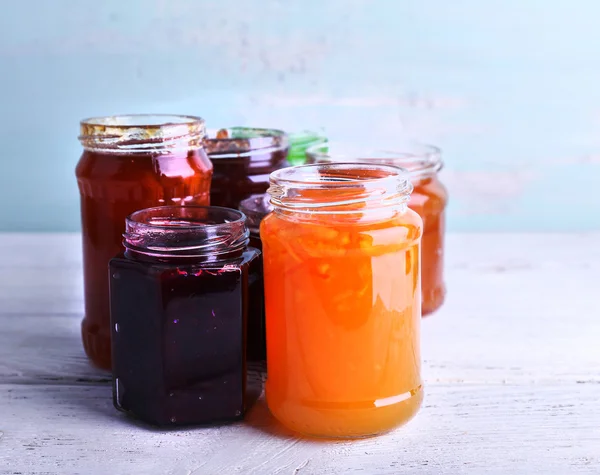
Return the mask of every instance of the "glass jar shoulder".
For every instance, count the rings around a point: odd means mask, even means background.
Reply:
[[[252,264],[261,256],[261,251],[253,247],[249,247],[238,257],[217,261],[203,262],[168,260],[157,260],[137,259],[128,257],[122,252],[110,260],[110,268],[134,270],[142,274],[153,275],[160,275],[165,272],[169,273],[173,272],[178,275],[199,275],[205,272],[210,274],[223,273],[230,271],[241,270]]]

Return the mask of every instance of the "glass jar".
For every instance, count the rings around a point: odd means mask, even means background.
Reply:
[[[262,243],[260,237],[260,225],[262,221],[273,209],[270,203],[270,198],[268,194],[261,194],[257,195],[252,195],[244,200],[240,204],[240,211],[246,215],[246,221],[249,232],[250,245],[262,251]],[[248,327],[248,332],[247,337],[249,349],[252,349],[247,356],[250,360],[264,363],[266,359],[266,340],[264,314],[264,306],[263,304],[262,316],[262,320],[253,322]],[[260,257],[260,269],[261,275],[260,284],[260,289],[261,295],[264,291],[262,285],[263,284],[262,273],[262,254]]]
[[[420,242],[422,230],[422,219],[406,206],[412,187],[402,170],[392,166],[352,164],[321,164],[289,168],[272,173],[269,191],[274,210],[261,224],[264,268],[267,342],[267,368],[266,395],[268,407],[276,418],[291,429],[308,435],[326,437],[362,437],[387,431],[409,420],[419,409],[423,396],[420,368]]]
[[[214,167],[214,171],[210,195],[212,205],[238,209],[241,201],[253,194],[265,193],[269,185],[269,173],[288,165],[286,160],[289,149],[289,143],[288,136],[283,131],[271,129],[239,127],[234,127],[228,129],[212,130],[208,132],[208,137],[205,141],[207,152]]]
[[[288,157],[288,161],[290,165],[301,165],[306,163],[306,150],[312,146],[327,142],[327,138],[321,134],[313,131],[303,131],[301,132],[293,133],[289,135],[290,149]]]
[[[75,170],[81,198],[84,280],[85,315],[82,324],[83,344],[87,355],[96,366],[106,369],[111,369],[109,297],[107,268],[109,260],[120,251],[125,218],[135,210],[167,204],[191,204],[208,205],[212,166],[202,146],[205,128],[203,119],[197,117],[157,115],[128,115],[86,119],[81,122],[80,140],[84,150]]]
[[[270,200],[270,196],[266,193],[261,194],[252,195],[241,202],[239,209],[247,216],[247,224],[250,234],[250,245],[258,249],[262,250],[262,243],[260,239],[260,225],[262,221],[273,209]]]
[[[448,202],[447,190],[439,179],[438,174],[443,165],[441,152],[438,148],[411,142],[397,144],[397,151],[377,150],[366,150],[338,143],[330,143],[313,146],[307,150],[307,157],[310,163],[344,162],[361,162],[394,165],[408,170],[414,187],[408,205],[423,218],[422,257],[422,311],[423,317],[437,310],[443,303],[445,298],[444,267],[445,210]]]
[[[245,331],[247,322],[261,318],[262,294],[254,287],[259,278],[256,266],[260,251],[248,247],[248,232],[243,214],[239,211],[218,207],[171,206],[146,209],[134,213],[127,218],[123,244],[126,251],[110,261],[110,282],[113,382],[113,396],[115,407],[143,421],[157,425],[207,424],[242,419],[245,409],[246,363]]]

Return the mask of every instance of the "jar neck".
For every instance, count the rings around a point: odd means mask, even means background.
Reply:
[[[306,152],[307,159],[309,163],[359,162],[373,164],[381,164],[397,166],[406,169],[413,182],[422,180],[436,176],[443,166],[442,153],[438,147],[408,141],[397,144],[393,150],[372,148],[374,149],[367,149],[346,144],[331,142],[319,144],[309,147]]]
[[[193,116],[159,115],[123,115],[92,118],[81,121],[79,139],[85,150],[101,153],[145,154],[154,153],[166,154],[180,152],[184,150],[194,150],[202,148],[205,134],[205,124],[202,118]]]
[[[145,209],[135,212],[126,219],[126,230],[123,241],[126,257],[138,260],[181,263],[190,261],[197,262],[213,263],[226,261],[240,257],[247,248],[249,237],[244,214],[232,209],[218,207],[186,206],[164,206]]]
[[[366,218],[380,218],[405,211],[413,188],[405,170],[394,166],[358,163],[330,163],[326,164],[315,164],[286,168],[272,173],[270,179],[270,187],[268,191],[275,213],[293,214],[306,217],[324,215],[330,215]]]
[[[287,151],[289,148],[289,140],[287,134],[280,130],[272,129],[241,127],[234,127],[226,129],[212,129],[207,132],[207,136],[204,142],[207,153],[212,160],[223,160],[250,157],[259,153],[262,155]]]

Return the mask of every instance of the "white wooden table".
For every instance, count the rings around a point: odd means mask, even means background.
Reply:
[[[279,426],[260,402],[243,423],[212,429],[167,431],[149,430],[113,409],[109,376],[90,367],[83,354],[79,332],[82,313],[82,277],[78,234],[0,234],[0,474],[262,474],[439,474],[600,474],[600,234],[573,235],[523,234],[488,234],[452,235],[448,237],[447,269],[448,299],[442,310],[423,321],[423,349],[426,398],[420,414],[409,424],[386,436],[358,441],[322,442],[298,438]]]

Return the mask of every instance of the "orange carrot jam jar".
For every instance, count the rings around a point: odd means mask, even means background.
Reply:
[[[300,433],[320,437],[364,437],[388,431],[410,420],[419,409],[423,396],[420,368],[420,248],[422,221],[418,214],[406,206],[413,188],[408,177],[400,168],[384,165],[336,163],[308,165],[282,169],[271,174],[269,192],[274,211],[262,221],[260,232],[263,246],[266,313],[267,365],[266,397],[269,410],[285,426]]]
[[[440,148],[411,142],[396,144],[396,151],[380,150],[366,150],[337,143],[327,143],[315,145],[306,151],[308,163],[345,162],[358,162],[394,165],[408,170],[414,188],[409,201],[408,206],[419,214],[423,220],[422,257],[422,314],[425,316],[437,310],[444,302],[446,290],[444,280],[444,255],[445,211],[448,200],[447,190],[439,179],[438,174],[443,165]]]

